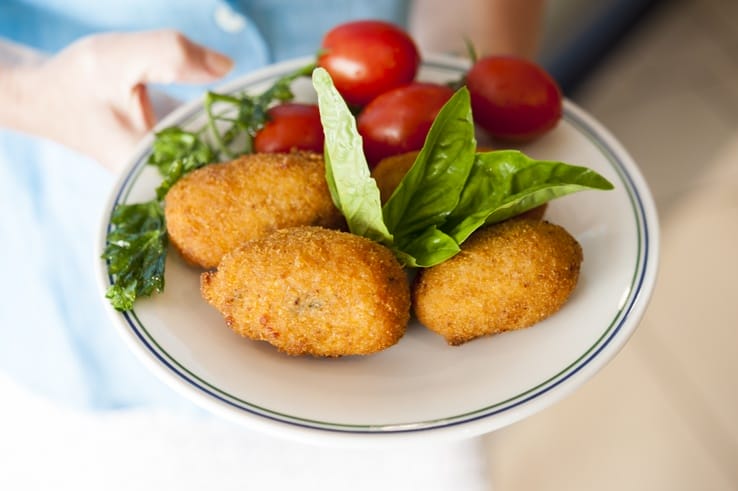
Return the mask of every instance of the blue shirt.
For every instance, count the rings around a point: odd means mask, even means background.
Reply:
[[[76,408],[106,409],[145,405],[189,406],[189,404],[149,374],[127,350],[107,318],[96,286],[93,266],[96,260],[93,246],[113,177],[91,160],[52,143],[0,129],[0,257],[0,368],[33,391]],[[392,0],[232,0],[228,2],[213,0],[3,0],[0,4],[0,36],[52,54],[82,36],[110,30],[123,31],[173,27],[197,42],[226,53],[236,61],[231,78],[276,61],[315,53],[326,30],[349,19],[376,18],[405,23],[408,2]],[[185,99],[201,94],[204,87],[178,87],[169,90]]]
[[[236,62],[231,78],[276,61],[307,55],[317,51],[323,34],[333,26],[351,19],[378,18],[401,24],[406,22],[408,6],[406,0],[172,0],[3,0],[0,4],[0,36],[49,53],[55,52],[82,36],[103,31],[124,31],[171,28],[181,31],[194,41],[225,53]]]

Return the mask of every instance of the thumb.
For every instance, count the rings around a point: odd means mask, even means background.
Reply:
[[[129,113],[129,123],[131,131],[138,133],[140,137],[155,126],[156,122],[156,117],[146,85],[139,83],[132,89],[131,96],[131,109]]]

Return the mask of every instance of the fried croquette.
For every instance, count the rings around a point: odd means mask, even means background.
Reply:
[[[225,255],[216,272],[206,272],[201,275],[201,291],[204,298],[222,313],[228,326],[244,337],[268,342],[289,355],[312,355],[318,357],[332,357],[370,354],[395,345],[404,334],[410,316],[410,296],[408,279],[405,271],[389,249],[371,240],[344,232],[316,227],[296,227],[276,231],[261,239],[247,242]]]
[[[380,197],[382,204],[388,200],[403,178],[412,166],[420,151],[412,151],[384,158],[372,169],[372,175],[380,191]]]
[[[250,154],[230,162],[209,165],[194,171],[180,179],[168,192],[165,199],[165,216],[169,237],[173,245],[189,263],[208,269],[216,267],[223,255],[247,240],[257,239],[274,230],[297,225],[316,225],[332,228],[340,227],[345,223],[341,214],[333,204],[325,179],[324,159],[321,155],[308,152],[294,152],[286,154]]]
[[[565,303],[576,286],[583,257],[581,245],[563,228],[545,221],[515,218],[477,230],[461,247],[461,252],[446,262],[418,272],[412,296],[416,316],[425,326],[443,336],[450,345],[458,345],[478,337],[528,327],[557,312]]]
[[[548,203],[544,203],[536,207],[530,209],[520,214],[513,217],[513,219],[518,218],[525,218],[530,219],[541,221],[542,221],[548,206]]]

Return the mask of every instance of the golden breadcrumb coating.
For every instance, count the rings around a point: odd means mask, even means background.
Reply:
[[[216,272],[206,272],[201,275],[201,290],[203,297],[223,314],[227,325],[242,336],[268,342],[287,354],[329,357],[370,354],[395,345],[404,334],[410,315],[410,291],[406,273],[389,249],[368,239],[344,232],[316,227],[297,227],[279,230],[261,239],[247,242],[225,255]]]
[[[547,222],[533,219],[515,218],[477,230],[462,246],[462,251],[446,262],[419,272],[413,289],[413,305],[418,318],[425,326],[441,335],[452,345],[458,345],[478,337],[531,326],[558,311],[567,300],[576,286],[583,257],[580,245],[564,228]]]
[[[180,179],[168,192],[165,199],[165,216],[169,238],[174,246],[188,262],[207,269],[216,267],[223,255],[247,240],[259,238],[276,229],[299,225],[317,225],[331,228],[343,226],[344,219],[332,202],[325,178],[324,160],[321,155],[308,152],[295,152],[286,154],[250,154],[230,162],[209,165],[194,171]]]

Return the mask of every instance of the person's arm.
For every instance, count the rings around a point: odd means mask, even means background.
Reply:
[[[473,0],[470,36],[480,56],[496,54],[508,54],[526,57],[532,59],[537,54],[545,7],[545,0]]]
[[[545,10],[545,0],[460,0],[453,2],[445,0],[414,0],[410,21],[410,29],[425,51],[448,53],[466,56],[465,40],[471,42],[479,56],[492,55],[512,55],[532,58],[536,56]]]
[[[11,63],[0,64],[0,126],[53,140],[96,159],[110,169],[114,169],[123,162],[140,139],[156,123],[146,84],[179,82],[206,83],[221,77],[231,68],[231,60],[194,43],[175,31],[162,30],[136,33],[114,33],[91,36],[75,42],[57,55],[37,63],[15,65]]]

